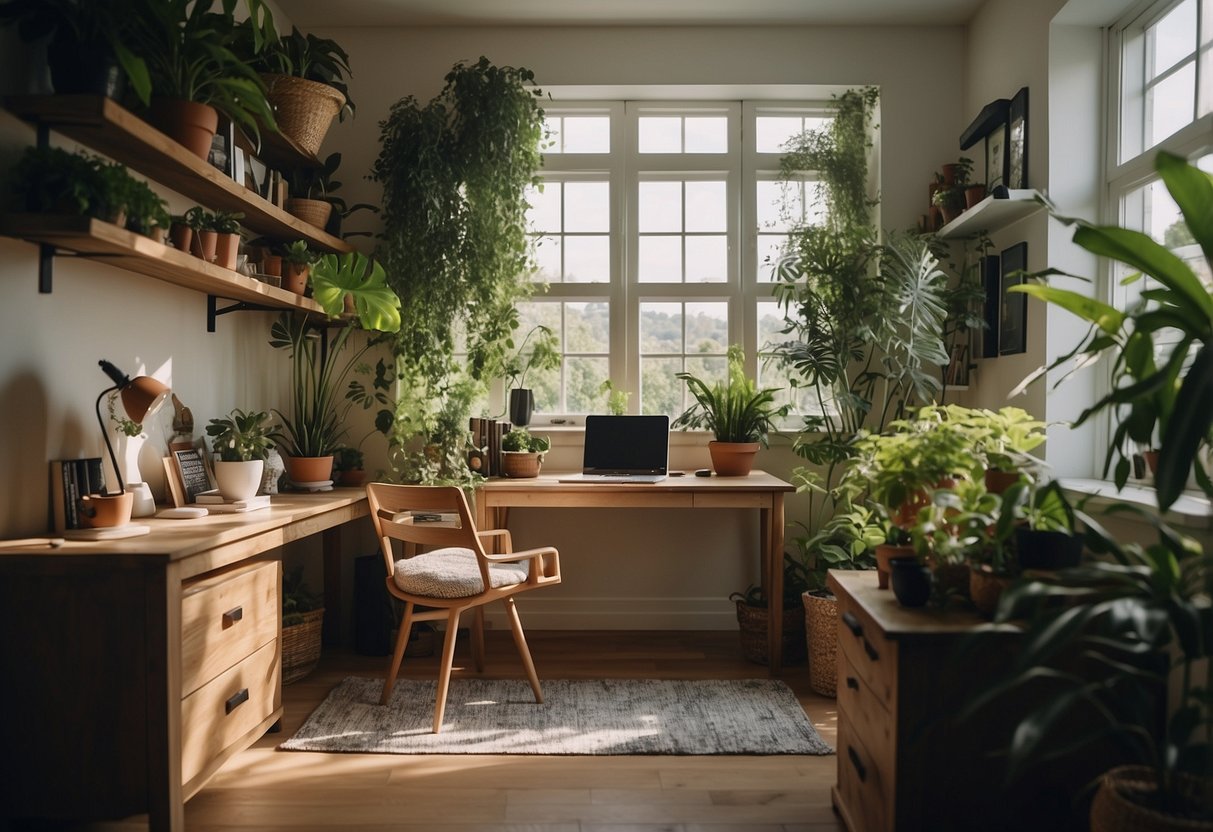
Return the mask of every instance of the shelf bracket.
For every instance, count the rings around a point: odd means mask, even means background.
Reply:
[[[52,294],[53,274],[53,265],[55,253],[55,245],[42,242],[39,246],[38,292],[42,294]],[[39,123],[36,128],[36,144],[39,150],[43,150],[49,147],[49,126],[44,123]]]
[[[228,306],[220,308],[218,304],[219,297],[208,293],[207,298],[207,333],[214,333],[216,329],[216,321],[219,316],[233,312],[244,311],[274,311],[275,307],[245,302],[236,302]]]

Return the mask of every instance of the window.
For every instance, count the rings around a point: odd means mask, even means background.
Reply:
[[[829,92],[796,102],[685,101],[556,102],[545,108],[549,134],[541,187],[530,192],[529,226],[536,243],[537,279],[548,287],[521,307],[524,328],[542,322],[559,334],[564,358],[562,368],[527,379],[536,396],[537,422],[603,410],[602,383],[608,379],[630,394],[630,412],[680,414],[688,403],[685,385],[674,375],[685,370],[709,379],[724,377],[727,346],[738,342],[745,350],[748,370],[765,386],[785,386],[779,368],[763,365],[761,348],[781,338],[782,316],[772,297],[773,264],[781,251],[790,222],[813,216],[814,173],[793,184],[776,181],[784,143],[803,130],[827,124]]]

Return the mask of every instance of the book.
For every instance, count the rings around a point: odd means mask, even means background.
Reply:
[[[201,507],[205,507],[210,513],[239,513],[269,508],[271,504],[270,495],[257,495],[247,500],[233,501],[228,501],[221,498],[215,499],[219,495],[199,495],[195,504]]]
[[[70,460],[53,460],[48,463],[49,469],[49,505],[50,531],[56,534],[62,534],[65,529],[71,528],[72,504],[72,482],[74,467]]]
[[[150,533],[151,527],[146,525],[129,523],[121,526],[98,528],[85,528],[64,530],[63,537],[68,540],[112,540],[140,536]]]

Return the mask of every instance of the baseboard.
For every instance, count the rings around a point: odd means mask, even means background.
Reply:
[[[525,629],[544,630],[735,630],[737,626],[736,606],[724,598],[564,598],[557,600],[546,600],[536,596],[520,595],[516,603]],[[486,606],[486,626],[497,628],[509,627],[499,603]]]

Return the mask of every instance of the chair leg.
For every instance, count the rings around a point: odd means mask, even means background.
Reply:
[[[433,733],[438,734],[441,729],[449,687],[450,676],[452,671],[454,649],[456,641],[461,608],[452,608],[449,612],[441,662],[437,683],[433,728]]]
[[[519,653],[535,696],[536,703],[543,704],[543,698],[538,676],[528,647],[513,597],[507,597],[503,600],[509,620],[515,644]]]
[[[484,630],[484,605],[479,605],[474,608],[474,624],[471,635],[471,642],[473,661],[476,672],[483,673],[485,661]]]
[[[387,705],[390,698],[391,692],[398,674],[409,638],[412,624],[412,620],[415,608],[413,603],[406,602],[405,610],[399,630],[398,636],[393,655],[385,681],[380,704]]]

